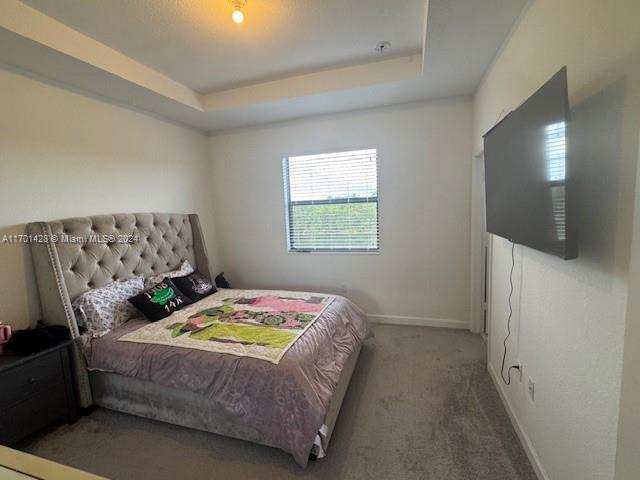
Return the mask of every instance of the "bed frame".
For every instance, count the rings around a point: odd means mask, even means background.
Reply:
[[[79,329],[71,304],[74,299],[89,289],[102,287],[115,280],[122,280],[138,275],[150,276],[176,269],[184,260],[188,260],[197,270],[210,277],[209,261],[199,220],[196,214],[139,213],[106,215],[73,218],[49,222],[36,222],[27,224],[27,231],[31,238],[31,249],[45,324],[67,326],[74,340],[73,357],[76,394],[79,405],[83,407],[94,405],[157,420],[272,446],[259,434],[239,424],[235,418],[203,396],[108,372],[89,372],[79,344]],[[326,450],[360,352],[360,349],[352,354],[345,366],[328,408],[324,423],[328,429],[327,434],[322,437],[322,448]]]

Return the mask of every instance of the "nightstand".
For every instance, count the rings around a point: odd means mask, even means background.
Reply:
[[[71,341],[67,340],[41,352],[27,356],[0,356],[0,444],[10,445],[22,439],[57,420],[63,419],[70,423],[75,422],[77,415],[70,360]]]

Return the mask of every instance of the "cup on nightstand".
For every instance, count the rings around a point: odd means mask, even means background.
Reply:
[[[6,325],[1,322],[0,323],[0,355],[4,355],[4,344],[8,342],[11,337],[12,333],[12,330],[10,325]]]

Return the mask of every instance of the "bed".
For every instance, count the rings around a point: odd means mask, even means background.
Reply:
[[[82,408],[93,405],[279,448],[293,455],[299,466],[305,467],[310,456],[322,457],[327,448],[363,342],[371,333],[365,315],[352,303],[338,295],[284,354],[277,365],[255,358],[192,350],[172,346],[129,343],[120,338],[149,324],[138,317],[99,338],[88,341],[82,334],[72,308],[73,300],[88,290],[100,288],[112,282],[141,275],[145,278],[173,270],[186,260],[204,275],[211,277],[205,244],[198,216],[194,214],[141,213],[104,215],[31,223],[27,227],[45,324],[68,326],[74,341],[74,370],[77,399]],[[223,290],[214,295],[229,296],[243,292]]]

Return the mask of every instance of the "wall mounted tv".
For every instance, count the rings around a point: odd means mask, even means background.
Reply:
[[[573,226],[574,220],[571,210],[573,199],[571,171],[567,155],[567,134],[570,117],[565,66],[528,99],[484,135],[486,214],[487,231],[519,244],[568,259],[577,258],[577,242]]]

